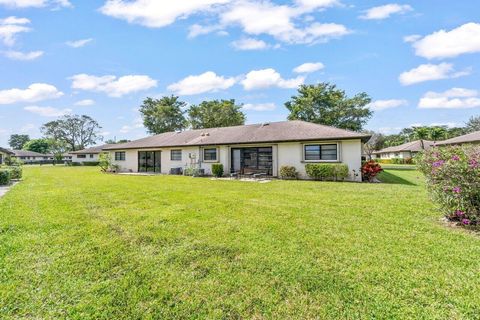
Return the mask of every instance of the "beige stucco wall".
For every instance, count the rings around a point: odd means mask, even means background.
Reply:
[[[289,143],[244,145],[224,146],[216,146],[217,150],[217,161],[213,162],[201,162],[201,168],[205,169],[205,173],[210,175],[212,163],[222,163],[225,169],[225,173],[229,173],[231,165],[231,148],[249,147],[253,146],[258,147],[272,147],[273,165],[273,176],[277,176],[281,166],[286,165],[294,166],[300,174],[300,178],[308,178],[305,171],[305,164],[310,163],[303,160],[303,156],[304,144],[321,143],[337,143],[339,152],[339,161],[332,163],[344,163],[348,165],[350,172],[350,180],[361,181],[360,175],[355,176],[353,170],[358,173],[361,166],[361,160],[362,144],[359,138],[355,140],[331,141],[314,141],[306,143],[295,142]],[[161,151],[161,174],[168,174],[171,168],[175,168],[179,167],[184,168],[188,167],[191,163],[199,160],[203,160],[201,155],[203,147],[186,147],[182,148],[159,148],[124,150],[115,150],[118,151],[125,151],[125,161],[115,161],[115,151],[110,152],[113,163],[119,166],[121,171],[126,172],[138,172],[138,151]],[[182,149],[182,161],[171,161],[169,152],[173,149]],[[192,156],[195,160],[190,160]]]
[[[99,160],[99,154],[93,154],[93,156],[91,159],[90,155],[92,154],[86,154],[86,158],[78,158],[78,156],[77,154],[73,154],[72,157],[72,162],[76,162],[80,163],[85,162],[98,162]]]
[[[400,158],[404,159],[411,158],[412,158],[412,153],[409,151],[403,151],[405,152],[400,152],[394,153],[396,152],[385,153],[381,153],[380,156],[381,159],[385,159]]]

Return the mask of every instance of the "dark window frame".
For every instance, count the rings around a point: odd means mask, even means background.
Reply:
[[[115,152],[115,161],[126,161],[126,152],[124,151],[117,151],[119,152]]]
[[[171,149],[170,152],[170,160],[173,161],[182,161],[182,150],[180,149]],[[179,154],[179,158],[178,156]]]
[[[87,158],[85,154],[77,154],[77,158],[82,159],[86,159]]]
[[[214,162],[218,161],[218,148],[214,147],[215,148],[204,148],[203,151],[203,160],[206,162]],[[214,158],[211,158],[212,155],[214,155]],[[211,151],[213,150],[214,152]],[[208,158],[207,155],[208,154]],[[207,152],[208,150],[208,153]]]
[[[339,162],[339,147],[338,143],[311,143],[309,144],[303,144],[303,161],[308,162]],[[334,155],[335,158],[331,157]],[[334,146],[336,148],[331,148]]]

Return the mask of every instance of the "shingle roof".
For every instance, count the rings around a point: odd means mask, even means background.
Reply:
[[[422,140],[415,140],[417,141],[408,142],[398,146],[396,146],[385,148],[381,150],[374,152],[374,154],[386,153],[395,152],[409,151],[412,152],[418,152],[422,150],[421,141]],[[427,150],[436,144],[432,141],[424,140],[423,139],[424,147]]]
[[[45,157],[48,155],[40,153],[32,151],[22,150],[12,150],[13,154],[14,152],[15,157]]]
[[[480,142],[480,131],[477,131],[472,133],[460,136],[443,141],[437,143],[437,145],[459,144],[466,143]]]
[[[105,145],[101,145],[88,148],[81,150],[71,152],[68,154],[96,154],[101,153],[103,149],[113,145],[115,144],[103,144]]]
[[[3,148],[0,147],[0,152],[11,155],[14,155],[14,153],[10,150]]]
[[[196,146],[209,145],[220,145],[281,142],[318,140],[357,139],[368,140],[370,135],[302,121],[285,121],[281,122],[277,122],[217,128],[190,130],[179,132],[169,132],[137,140],[126,143],[113,145],[109,147],[105,147],[104,150],[134,149],[139,148],[168,147]]]

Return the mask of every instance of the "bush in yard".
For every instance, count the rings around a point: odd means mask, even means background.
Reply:
[[[404,164],[404,159],[402,158],[392,158],[391,161],[392,164]]]
[[[99,156],[99,166],[102,172],[106,172],[111,168],[112,164],[112,162],[111,157],[109,153],[101,153]]]
[[[362,175],[362,180],[364,181],[373,182],[375,178],[383,169],[382,169],[380,164],[374,161],[368,161],[363,164],[361,169]]]
[[[99,161],[90,161],[88,162],[83,162],[83,166],[99,166]]]
[[[298,173],[295,167],[293,166],[286,166],[286,165],[280,167],[280,177],[283,179],[297,179],[298,175]]]
[[[449,220],[457,222],[462,225],[480,227],[480,146],[476,146],[453,146],[431,149],[416,158],[417,165],[420,171],[425,175],[429,192],[433,201],[437,203],[442,211]]]
[[[11,178],[11,174],[10,170],[6,169],[0,169],[0,185],[8,185],[10,182]]]
[[[5,169],[10,171],[10,179],[14,180],[18,180],[22,178],[23,172],[23,170],[21,166],[10,166]]]
[[[335,168],[336,164],[307,164],[305,167],[307,175],[311,178],[317,180],[321,180],[334,179],[335,177]]]
[[[349,170],[348,165],[344,164],[334,164],[334,179],[337,180],[343,180],[349,176]]]
[[[213,164],[212,165],[212,172],[214,176],[218,178],[218,177],[222,177],[224,173],[224,169],[223,164],[217,163]]]

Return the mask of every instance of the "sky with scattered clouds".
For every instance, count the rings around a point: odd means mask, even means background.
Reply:
[[[249,123],[286,120],[288,113],[283,104],[296,92],[299,84],[312,84],[326,81],[334,83],[351,95],[365,91],[373,98],[371,108],[376,112],[366,127],[386,133],[394,133],[404,127],[421,124],[463,125],[471,115],[480,115],[480,12],[474,1],[433,1],[425,0],[400,2],[344,0],[186,0],[180,1],[158,0],[0,0],[0,146],[6,146],[10,133],[25,133],[39,138],[41,124],[66,114],[88,114],[100,122],[105,139],[135,139],[147,135],[137,110],[144,98],[175,94],[191,105],[206,99],[233,99],[242,104]]]

